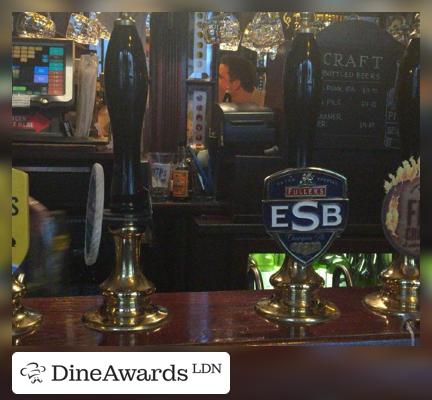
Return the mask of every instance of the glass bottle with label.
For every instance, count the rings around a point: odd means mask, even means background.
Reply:
[[[183,144],[179,146],[178,155],[178,160],[176,165],[172,173],[172,194],[173,200],[180,200],[180,201],[189,199],[189,171],[190,171],[186,156],[186,149]]]

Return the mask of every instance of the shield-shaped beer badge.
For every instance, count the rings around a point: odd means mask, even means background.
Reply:
[[[323,169],[310,167],[304,168],[289,169],[275,173],[266,178],[264,184],[263,219],[267,232],[276,239],[279,243],[293,259],[303,265],[308,265],[321,256],[330,246],[333,241],[346,227],[348,215],[347,181],[345,177],[332,171]]]

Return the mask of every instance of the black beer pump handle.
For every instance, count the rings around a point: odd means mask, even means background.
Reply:
[[[420,153],[420,37],[413,37],[410,41],[408,46],[401,60],[397,88],[397,110],[399,122],[399,130],[401,146],[402,160],[408,159],[412,156],[419,157]]]
[[[113,141],[114,160],[109,209],[114,214],[132,215],[147,218],[151,216],[151,204],[147,188],[143,187],[141,172],[140,153],[143,119],[147,100],[148,82],[146,59],[141,40],[138,35],[134,21],[124,13],[116,20],[107,51],[105,66],[105,85],[106,99],[110,118]]]
[[[305,167],[310,166],[312,155],[318,117],[321,104],[322,92],[321,69],[321,56],[310,25],[313,19],[313,14],[304,12],[302,16],[302,27],[294,39],[291,50],[287,54],[284,67],[284,106],[287,136],[287,151],[289,159],[289,164],[293,164],[297,167]]]

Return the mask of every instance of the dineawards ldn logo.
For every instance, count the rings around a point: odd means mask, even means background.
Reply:
[[[27,376],[31,383],[33,384],[38,382],[41,383],[43,382],[41,375],[46,371],[46,367],[42,366],[35,362],[29,362],[25,367],[21,369],[20,374],[23,376]]]
[[[12,355],[12,389],[15,394],[68,394],[72,393],[81,394],[227,394],[230,389],[230,357],[228,353],[222,352],[136,352],[132,354],[125,352],[17,352]]]

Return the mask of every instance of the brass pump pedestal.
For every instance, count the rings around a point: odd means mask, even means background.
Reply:
[[[324,284],[323,279],[315,272],[311,266],[303,266],[296,262],[287,254],[281,269],[270,278],[270,283],[276,288],[273,297],[260,300],[255,306],[256,312],[265,318],[275,322],[299,324],[306,325],[324,322],[336,319],[341,315],[338,309],[333,303],[319,298],[319,290]]]
[[[395,316],[416,321],[420,320],[419,294],[420,284],[420,275],[418,267],[415,264],[414,260],[400,254],[391,264],[388,268],[381,273],[380,279],[382,283],[382,289],[378,292],[372,293],[364,297],[363,302],[367,309],[378,315],[389,316]]]
[[[148,89],[148,79],[146,57],[134,20],[122,12],[120,18],[115,21],[107,51],[104,74],[106,99],[111,123],[114,155],[109,211],[105,211],[104,218],[112,228],[111,233],[114,239],[116,258],[114,270],[109,278],[100,285],[104,302],[99,308],[86,312],[82,318],[86,326],[99,331],[110,331],[131,332],[157,328],[167,320],[168,314],[166,308],[151,304],[150,297],[155,291],[155,287],[143,274],[140,263],[140,251],[145,229],[151,227],[152,215],[151,198],[142,178],[140,148],[144,115]]]
[[[155,291],[155,286],[142,274],[140,263],[140,249],[144,234],[140,228],[130,225],[111,231],[115,245],[116,261],[114,270],[111,275],[100,287],[104,298],[102,306],[96,309],[86,312],[83,317],[83,321],[87,327],[100,331],[139,331],[157,328],[167,320],[168,312],[165,308],[150,303],[150,297]]]
[[[26,308],[22,305],[21,301],[26,291],[26,288],[23,282],[24,278],[24,274],[22,273],[14,277],[12,283],[12,333],[13,339],[16,343],[19,338],[36,330],[42,321],[42,315],[35,311]]]

